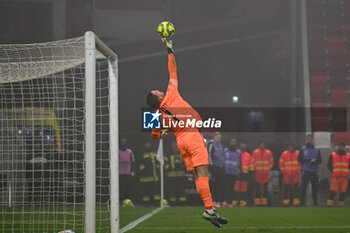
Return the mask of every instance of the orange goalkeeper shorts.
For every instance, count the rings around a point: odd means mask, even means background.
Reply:
[[[331,181],[331,185],[330,190],[336,192],[346,192],[348,184],[348,177],[332,177]]]
[[[204,140],[201,134],[196,132],[196,133],[189,132],[184,135],[178,138],[177,137],[177,142],[178,148],[188,171],[193,171],[195,167],[202,165],[209,165],[208,154],[204,141]]]

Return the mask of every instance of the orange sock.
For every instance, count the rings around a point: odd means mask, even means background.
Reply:
[[[196,180],[195,181],[196,186],[198,194],[199,194],[203,201],[206,210],[207,208],[208,210],[213,208],[212,198],[209,186],[209,181],[208,177],[201,177]]]

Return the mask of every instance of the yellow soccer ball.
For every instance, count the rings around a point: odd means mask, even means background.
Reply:
[[[169,21],[165,21],[163,22],[158,25],[158,30],[157,28],[158,33],[161,37],[168,38],[170,38],[174,33],[175,29],[174,25],[170,22]]]
[[[163,205],[166,206],[168,205],[168,202],[165,198],[163,201]]]
[[[132,201],[129,199],[125,199],[123,202],[123,207],[133,207],[134,206]]]

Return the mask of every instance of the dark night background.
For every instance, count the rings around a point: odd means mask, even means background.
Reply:
[[[291,57],[293,37],[298,48],[299,42],[294,36],[299,34],[299,26],[294,33],[291,32],[291,17],[292,1],[266,0],[225,0],[221,1],[207,0],[183,0],[171,1],[151,0],[147,1],[135,0],[79,0],[69,1],[47,0],[0,0],[0,43],[34,43],[82,36],[88,30],[94,31],[119,57],[120,134],[128,138],[131,146],[138,147],[149,135],[141,132],[140,116],[142,107],[146,107],[145,96],[149,90],[156,89],[165,91],[168,79],[167,64],[167,54],[156,32],[157,24],[165,19],[174,23],[176,30],[173,38],[178,68],[179,90],[185,100],[195,107],[288,107],[299,106],[303,98],[298,58],[299,48],[294,51],[294,71]],[[232,96],[239,96],[239,103],[232,103]],[[254,147],[256,140],[252,138]]]

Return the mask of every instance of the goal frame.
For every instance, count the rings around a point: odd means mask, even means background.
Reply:
[[[109,134],[110,186],[110,221],[111,233],[119,233],[119,143],[118,90],[118,56],[109,48],[91,31],[85,32],[85,120],[85,158],[86,156],[85,165],[85,233],[95,233],[96,229],[96,58],[97,51],[104,55],[108,62],[109,90]]]

